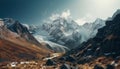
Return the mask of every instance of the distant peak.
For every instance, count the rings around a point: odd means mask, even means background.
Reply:
[[[102,19],[98,18],[95,20],[95,22],[102,21]]]
[[[112,18],[114,19],[116,16],[116,15],[120,14],[120,9],[119,9],[113,14]]]

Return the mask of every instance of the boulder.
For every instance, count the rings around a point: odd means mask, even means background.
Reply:
[[[48,59],[46,63],[47,66],[51,66],[57,64],[53,61],[54,60]]]
[[[110,65],[108,64],[106,69],[114,69],[116,68],[112,65]]]
[[[95,65],[94,68],[95,69],[105,69],[103,67],[99,65]]]
[[[70,66],[68,64],[64,64],[60,66],[60,69],[70,69]]]

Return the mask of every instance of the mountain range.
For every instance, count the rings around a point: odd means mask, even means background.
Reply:
[[[58,17],[54,20],[47,23],[44,23],[38,26],[32,25],[23,24],[11,18],[6,18],[0,19],[0,63],[3,62],[21,61],[25,61],[36,60],[40,61],[40,60],[45,62],[44,58],[49,60],[46,63],[46,65],[57,65],[54,67],[59,66],[64,68],[59,68],[61,69],[65,69],[64,67],[68,67],[69,68],[65,68],[68,69],[70,68],[70,66],[76,67],[76,65],[80,65],[79,68],[85,69],[84,67],[82,68],[82,66],[88,66],[92,68],[93,69],[100,69],[99,67],[103,67],[101,69],[105,69],[103,68],[111,69],[109,68],[106,68],[110,65],[116,67],[120,65],[119,63],[120,57],[120,45],[120,10],[117,10],[113,15],[113,16],[108,18],[107,20],[103,20],[99,18],[98,18],[92,23],[86,23],[83,25],[78,25],[74,20],[67,18],[69,19],[61,18],[63,17]],[[60,56],[59,57],[58,53],[65,54]],[[114,62],[114,63],[111,62],[115,61]],[[52,57],[51,55],[52,53]]]
[[[105,26],[105,20],[99,19],[99,18],[94,21],[96,22],[90,23],[84,23],[86,24],[79,26],[81,25],[78,25],[75,21],[71,19],[67,19],[60,17],[59,17],[54,20],[48,23],[45,23],[39,26],[32,25],[30,26],[29,27],[30,32],[32,32],[33,36],[38,37],[35,39],[38,39],[41,43],[41,39],[43,41],[49,41],[63,46],[64,47],[68,47],[66,48],[72,49],[76,47],[82,43],[82,42],[86,41],[90,38],[93,38],[96,34],[98,29],[104,26]]]

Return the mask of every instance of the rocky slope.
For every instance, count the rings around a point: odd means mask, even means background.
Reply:
[[[112,15],[115,17],[111,20],[109,20],[105,22],[106,26],[103,26],[105,27],[99,29],[97,35],[93,38],[89,39],[87,42],[83,42],[80,46],[68,52],[64,58],[67,58],[64,60],[72,62],[76,62],[80,64],[81,64],[93,61],[94,60],[97,58],[102,57],[100,56],[104,56],[108,58],[108,57],[112,57],[110,58],[117,60],[115,59],[119,60],[120,52],[120,45],[119,47],[120,43],[120,28],[119,30],[120,26],[120,12],[119,14],[117,10],[117,15],[115,12],[116,16]],[[68,60],[68,59],[72,59],[73,60]]]
[[[36,39],[34,41],[34,38],[29,32],[26,27],[24,27],[19,23],[14,22],[16,23],[6,25],[4,20],[1,19],[0,22],[0,62],[15,61],[28,60],[39,59],[45,56],[46,56],[52,52],[46,48],[47,47],[40,44],[38,46],[38,43]],[[9,27],[11,27],[14,29],[9,29]],[[29,39],[25,38],[28,37]],[[33,39],[30,39],[31,37]],[[17,26],[15,25],[17,24]],[[24,37],[25,35],[26,37]]]

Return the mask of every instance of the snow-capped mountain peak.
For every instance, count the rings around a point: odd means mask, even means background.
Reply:
[[[75,21],[71,19],[67,19],[59,17],[60,18],[57,18],[54,20],[48,23],[44,23],[43,25],[39,26],[39,28],[36,28],[40,30],[36,30],[36,32],[35,31],[35,36],[37,35],[41,35],[39,36],[45,40],[50,41],[51,41],[58,44],[65,46],[71,49],[76,47],[82,43],[82,42],[86,41],[90,38],[93,38],[96,34],[98,29],[104,26],[105,26],[105,21],[101,19],[99,19],[99,18],[94,21],[96,22],[91,23],[87,23],[82,26],[79,26]],[[40,34],[36,34],[36,33],[39,33]]]

